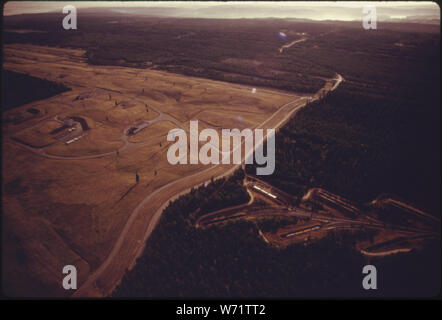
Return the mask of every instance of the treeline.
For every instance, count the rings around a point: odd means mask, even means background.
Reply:
[[[308,56],[294,55],[291,48],[279,53],[279,47],[300,37],[297,33],[309,31],[309,37],[327,31],[327,26],[316,23],[289,22],[281,19],[241,20],[173,19],[131,16],[130,20],[118,13],[107,14],[78,14],[78,25],[82,26],[74,33],[67,33],[50,27],[51,22],[58,25],[59,16],[51,14],[34,15],[27,17],[8,17],[5,22],[8,28],[27,28],[47,31],[43,33],[22,34],[11,32],[5,32],[4,43],[28,43],[85,49],[88,61],[92,64],[103,65],[117,65],[144,68],[151,66],[155,68],[183,74],[249,85],[274,87],[283,90],[314,93],[324,85],[324,80],[310,76],[333,76],[332,70],[310,63]],[[284,29],[289,37],[286,41],[280,39],[277,33]]]
[[[2,110],[5,111],[31,102],[37,100],[45,99],[57,94],[70,90],[70,89],[62,84],[30,76],[25,74],[13,72],[8,70],[2,70]]]
[[[148,240],[144,251],[132,270],[127,271],[121,283],[112,294],[113,297],[347,297],[400,296],[405,292],[412,296],[427,296],[434,295],[437,282],[432,282],[440,272],[440,264],[434,257],[436,249],[430,248],[423,252],[400,255],[395,258],[379,262],[379,290],[366,291],[362,289],[362,267],[370,262],[354,249],[354,244],[358,236],[347,232],[331,233],[320,241],[311,243],[307,246],[301,243],[278,250],[267,244],[259,237],[257,225],[251,222],[232,222],[223,226],[213,226],[206,229],[196,229],[193,224],[195,216],[210,209],[207,206],[196,214],[202,203],[214,203],[213,209],[243,202],[242,196],[234,196],[242,185],[242,174],[239,172],[227,180],[214,181],[205,187],[201,187],[190,194],[182,196],[167,207],[162,216],[158,225]],[[264,222],[258,224],[271,229],[273,224]],[[412,282],[405,281],[413,274]],[[371,237],[367,232],[363,237]],[[405,260],[407,268],[402,267]],[[413,260],[417,256],[421,260]],[[396,268],[402,270],[398,273]]]
[[[144,252],[133,269],[127,272],[122,281],[113,294],[114,297],[220,297],[227,296],[264,297],[268,296],[285,297],[312,295],[345,294],[360,287],[360,266],[363,261],[361,256],[354,252],[349,244],[348,235],[341,237],[331,235],[334,239],[328,239],[307,248],[302,245],[294,246],[282,251],[273,249],[258,237],[256,226],[251,223],[242,222],[232,223],[225,227],[214,226],[206,229],[196,229],[192,222],[194,213],[201,207],[201,203],[212,203],[212,208],[222,207],[243,201],[242,196],[232,199],[242,182],[242,174],[238,172],[227,180],[219,180],[179,198],[166,208],[157,227],[149,239]],[[347,268],[355,270],[345,275],[345,281],[341,281],[348,270],[340,270],[335,262],[339,259],[345,259]],[[201,213],[210,207],[205,206]]]
[[[359,202],[369,202],[381,193],[395,194],[414,203],[436,215],[439,215],[440,185],[439,123],[437,101],[428,101],[422,104],[393,97],[383,96],[376,98],[361,94],[354,94],[354,85],[345,81],[341,88],[329,94],[324,100],[310,104],[276,134],[276,167],[273,175],[260,177],[288,192],[301,197],[311,187],[321,187]],[[255,168],[247,167],[247,171],[253,174]]]
[[[432,34],[395,34],[410,46],[400,55],[384,55],[385,41],[393,36],[388,33],[376,33],[380,41],[370,43],[371,36],[364,37],[359,30],[347,31],[331,36],[330,47],[343,46],[342,42],[357,39],[365,39],[368,51],[355,55],[351,52],[361,49],[347,45],[347,54],[339,56],[339,50],[331,50],[319,58],[312,54],[311,58],[322,64],[335,65],[337,71],[344,76],[345,80],[336,91],[330,93],[322,100],[312,103],[302,110],[276,134],[276,169],[274,174],[264,178],[288,192],[300,196],[311,187],[321,187],[360,202],[370,201],[383,192],[395,194],[436,215],[440,215],[440,83],[439,41]],[[376,55],[376,45],[382,53]],[[246,168],[253,174],[254,168]],[[366,60],[361,64],[361,56]]]

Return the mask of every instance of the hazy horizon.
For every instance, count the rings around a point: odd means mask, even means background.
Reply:
[[[192,2],[154,2],[150,1],[132,2],[105,1],[101,2],[82,1],[78,2],[55,2],[12,1],[6,3],[4,7],[4,15],[8,16],[21,14],[38,13],[61,12],[64,6],[70,4],[80,9],[104,8],[123,13],[171,17],[194,18],[226,18],[230,19],[247,18],[291,18],[315,20],[330,20],[351,21],[360,20],[362,16],[362,7],[368,5],[374,5],[377,9],[378,20],[382,21],[395,20],[418,20],[423,21],[440,20],[440,13],[439,6],[433,2],[312,2],[202,2],[198,1]]]

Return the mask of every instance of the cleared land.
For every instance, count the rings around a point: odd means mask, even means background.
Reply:
[[[80,296],[107,295],[119,280],[129,264],[133,264],[142,247],[141,245],[153,228],[168,200],[196,185],[232,171],[233,165],[213,166],[194,165],[188,166],[172,166],[167,161],[166,154],[169,144],[163,136],[171,125],[188,130],[188,120],[199,120],[201,129],[211,126],[225,128],[257,127],[268,128],[280,127],[296,109],[305,104],[305,100],[298,96],[259,88],[253,94],[251,87],[183,76],[154,70],[119,67],[89,66],[83,59],[84,51],[27,45],[6,45],[4,67],[9,70],[61,83],[72,90],[47,99],[27,104],[4,113],[19,113],[33,107],[42,111],[37,116],[17,124],[5,123],[3,129],[3,158],[4,262],[4,273],[9,275],[5,282],[6,288],[16,288],[9,294],[16,295],[66,295],[59,282],[59,274],[65,264],[76,264],[79,274]],[[58,121],[61,128],[65,119],[79,119],[88,123],[86,129],[77,120],[75,130],[58,139],[50,133]],[[152,123],[137,135],[128,137],[125,131],[140,120]],[[140,177],[139,183],[134,182],[137,170]],[[65,144],[76,137],[80,137],[76,142]]]

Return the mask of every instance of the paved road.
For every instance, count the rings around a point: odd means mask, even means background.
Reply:
[[[98,269],[97,268],[73,295],[75,297],[109,295],[121,279],[127,267],[131,268],[135,263],[136,259],[140,256],[144,248],[145,243],[156,225],[164,209],[169,203],[177,198],[181,195],[189,192],[192,188],[210,181],[211,177],[218,179],[232,174],[240,165],[234,165],[224,172],[218,173],[216,170],[219,165],[214,165],[196,173],[171,182],[150,194],[134,209],[119,236],[110,253]],[[127,238],[131,236],[130,231],[139,215],[143,213],[143,209],[152,201],[158,201],[158,196],[164,198],[163,203],[155,212],[151,217],[142,240],[138,240],[138,250],[136,250],[136,254],[123,263],[127,266],[123,268],[116,265],[121,263],[117,258],[121,251],[130,250],[123,245]],[[306,97],[301,98],[297,98],[281,107],[267,119],[258,126],[258,128],[264,128],[271,121],[282,113],[287,112],[283,118],[274,125],[270,126],[273,128],[278,128],[287,121],[294,114],[307,104],[304,101]],[[101,276],[113,267],[117,268],[118,276],[114,276],[114,282],[111,286],[109,283],[105,292],[98,290],[95,282],[99,281]],[[245,155],[244,159],[249,156]],[[290,110],[295,104],[296,106]],[[254,148],[258,147],[255,144]]]

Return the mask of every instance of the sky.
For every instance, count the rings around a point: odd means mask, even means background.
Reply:
[[[197,18],[265,18],[269,17],[282,18],[297,18],[317,20],[335,20],[348,21],[361,19],[363,6],[373,5],[377,8],[378,20],[405,19],[440,19],[440,10],[438,5],[434,2],[324,2],[247,2],[233,1],[229,2],[175,1],[162,2],[158,1],[129,1],[125,2],[111,1],[74,1],[70,2],[58,1],[9,1],[4,8],[4,15],[11,15],[27,13],[61,12],[64,6],[69,4],[81,8],[99,8],[110,7],[119,12],[160,15],[164,16]],[[135,6],[144,8],[139,11],[134,10]]]

